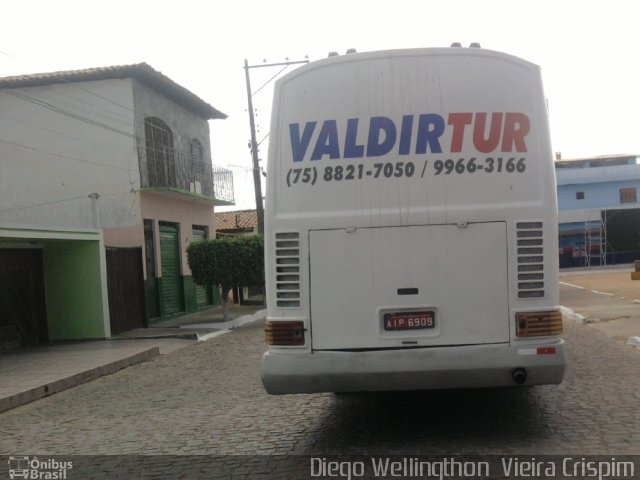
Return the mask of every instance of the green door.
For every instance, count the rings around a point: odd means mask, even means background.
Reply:
[[[162,316],[169,316],[184,311],[184,295],[180,265],[179,229],[178,224],[166,222],[160,222],[159,228],[160,232],[160,239],[161,261],[162,270],[161,277],[161,298]]]
[[[197,285],[195,286],[196,294],[196,304],[198,308],[206,306],[210,304],[209,300],[208,289],[206,286]],[[192,230],[192,240],[195,242],[199,241],[206,240],[208,236],[206,227],[194,226]]]

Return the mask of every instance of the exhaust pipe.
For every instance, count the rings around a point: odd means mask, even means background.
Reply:
[[[515,383],[519,385],[521,385],[525,383],[527,377],[527,373],[525,369],[523,368],[516,368],[512,373],[512,378]]]

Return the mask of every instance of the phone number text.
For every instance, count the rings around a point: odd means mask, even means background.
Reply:
[[[419,175],[421,179],[426,176],[474,174],[481,172],[488,173],[525,173],[527,166],[525,157],[518,158],[490,157],[481,159],[473,158],[447,159],[439,159],[431,162],[426,160],[418,168],[414,162],[395,162],[375,163],[371,165],[355,164],[320,167],[292,168],[288,170],[286,178],[287,186],[291,187],[298,184],[306,184],[315,185],[319,179],[326,182],[338,182],[370,178],[374,179],[409,178]]]

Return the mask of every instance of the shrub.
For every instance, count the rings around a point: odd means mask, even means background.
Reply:
[[[190,244],[187,250],[188,262],[195,283],[202,285],[218,285],[222,292],[222,302],[224,314],[224,320],[228,321],[228,308],[227,301],[230,290],[236,286],[264,286],[264,244],[263,235],[258,235],[239,237],[228,237],[220,239],[199,241]]]

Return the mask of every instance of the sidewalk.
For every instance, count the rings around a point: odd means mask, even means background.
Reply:
[[[567,318],[601,331],[611,337],[640,349],[640,280],[631,280],[631,273],[634,269],[632,265],[617,265],[590,269],[572,270],[561,270],[560,275],[561,301],[568,307],[563,312]]]
[[[265,306],[245,306],[230,304],[229,309],[229,321],[224,322],[222,306],[216,306],[192,313],[175,317],[156,324],[151,325],[147,328],[140,328],[121,333],[112,338],[121,340],[159,338],[173,338],[203,341],[249,322],[262,318],[266,315]]]
[[[70,342],[23,349],[0,354],[0,412],[16,407],[133,365],[176,350],[223,334],[238,326],[265,318],[264,306],[234,306],[230,307],[230,321],[222,322],[222,307],[215,307],[192,314],[180,316],[150,327],[121,333],[111,339],[80,342]]]

